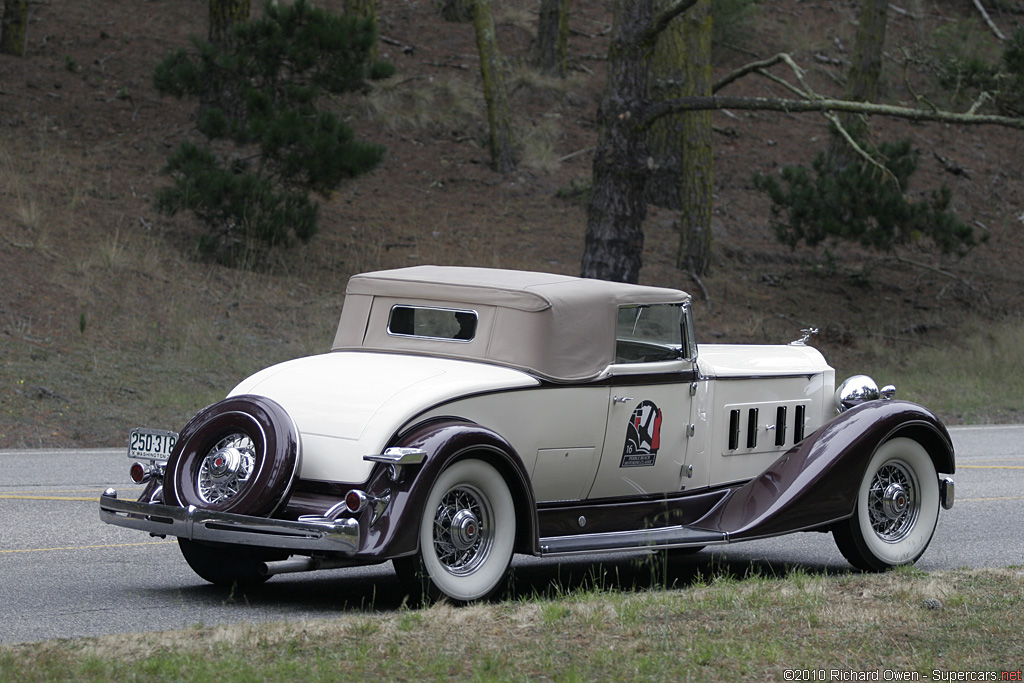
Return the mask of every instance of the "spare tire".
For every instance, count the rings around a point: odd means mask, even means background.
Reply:
[[[299,468],[301,454],[298,431],[285,409],[269,398],[252,395],[242,395],[228,398],[203,409],[185,425],[168,460],[164,482],[164,502],[172,505],[258,516],[271,516],[287,498]]]

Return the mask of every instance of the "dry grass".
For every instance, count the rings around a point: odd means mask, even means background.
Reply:
[[[895,383],[899,397],[926,405],[954,422],[971,424],[1016,422],[1024,418],[1024,386],[1018,381],[1008,381],[1008,369],[1024,367],[1024,324],[1015,319],[993,324],[967,324],[960,337],[950,343],[914,345],[900,344],[895,350],[892,345],[878,344],[872,354],[874,359],[866,369],[879,383]]]
[[[411,77],[399,75],[374,83],[373,89],[359,104],[366,116],[392,130],[428,130],[443,128],[453,131],[473,130],[484,119],[482,97],[472,82],[452,76]]]
[[[219,680],[335,680],[343,670],[345,679],[602,680],[788,680],[786,670],[898,671],[930,674],[934,671],[1017,671],[1024,652],[1015,624],[1024,602],[1024,571],[1009,569],[923,573],[912,569],[877,575],[812,576],[798,571],[783,578],[712,576],[683,589],[625,592],[590,589],[559,597],[456,608],[440,603],[424,609],[379,613],[347,613],[330,620],[200,627],[177,631],[39,643],[0,648],[0,680],[124,680],[138,675],[148,680],[201,680],[216,672]]]

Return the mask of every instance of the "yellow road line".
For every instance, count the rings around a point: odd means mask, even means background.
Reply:
[[[84,493],[95,494],[99,495],[106,487],[102,488],[78,489],[37,490],[33,490],[32,493],[37,494],[61,494]],[[0,495],[22,495],[27,492],[24,490],[16,490],[12,491],[0,491]]]
[[[1019,462],[1024,461],[1024,458],[1018,457],[997,458],[977,457],[972,457],[969,459],[973,462],[989,463],[1002,462]]]
[[[167,544],[175,543],[177,541],[169,540],[151,542],[96,545],[47,548],[0,550],[0,554],[21,553],[69,550],[94,549],[145,546]]]
[[[957,465],[958,470],[959,469],[1024,469],[1024,466],[1004,465]]]
[[[51,496],[29,495],[24,495],[0,494],[0,499],[31,500],[46,500],[69,501],[77,501],[98,502],[100,496],[88,497]]]

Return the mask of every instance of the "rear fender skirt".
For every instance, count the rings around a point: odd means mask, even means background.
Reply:
[[[875,450],[889,438],[904,436],[920,441],[932,458],[938,472],[954,473],[955,465],[952,443],[945,427],[930,411],[911,402],[880,400],[865,403],[841,414],[787,452],[762,473],[734,491],[692,527],[726,533],[730,541],[756,538],[815,528],[853,515],[857,487]]]
[[[375,523],[369,523],[369,515],[363,514],[360,518],[364,541],[359,554],[361,558],[378,558],[382,560],[411,554],[417,551],[419,527],[424,505],[432,484],[441,471],[456,460],[471,457],[487,461],[503,475],[516,502],[517,520],[516,552],[539,553],[536,505],[528,474],[519,456],[509,443],[493,431],[471,422],[456,418],[431,419],[395,437],[387,446],[421,449],[428,454],[421,466],[409,468],[402,480],[397,483],[391,481],[388,467],[383,465],[375,469],[365,490],[370,496],[383,496],[390,492],[390,502]]]

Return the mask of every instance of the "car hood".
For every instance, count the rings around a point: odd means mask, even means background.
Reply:
[[[254,394],[268,397],[280,404],[291,416],[300,434],[302,445],[301,478],[337,482],[364,483],[369,477],[373,464],[362,459],[362,455],[380,453],[394,433],[420,413],[443,402],[470,394],[537,385],[539,380],[517,370],[481,363],[408,355],[341,351],[289,361],[266,369],[246,379],[233,389],[229,395]]]
[[[777,377],[782,376],[809,375],[829,372],[831,369],[820,352],[812,347],[798,344],[782,345],[756,345],[700,344],[699,349],[698,361],[702,375],[717,378]]]

